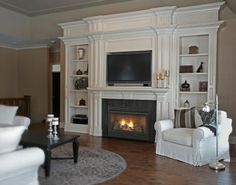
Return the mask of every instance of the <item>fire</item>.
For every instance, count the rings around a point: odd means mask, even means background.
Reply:
[[[134,128],[134,124],[131,119],[128,124],[127,124],[129,128],[133,128],[132,129]]]
[[[126,121],[125,119],[121,119],[120,123],[119,121],[120,125],[120,128],[124,130],[132,131],[134,128],[134,124],[132,120]]]
[[[123,118],[120,123],[121,126],[123,126],[127,123],[126,122]]]

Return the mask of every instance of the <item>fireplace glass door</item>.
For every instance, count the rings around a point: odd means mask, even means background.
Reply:
[[[109,121],[108,122],[108,136],[111,137],[127,138],[128,139],[146,140],[148,137],[148,132],[147,113],[126,112],[118,111],[109,111],[108,116]]]

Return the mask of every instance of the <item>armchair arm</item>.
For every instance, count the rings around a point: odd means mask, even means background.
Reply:
[[[193,133],[193,140],[195,141],[199,141],[203,139],[208,139],[206,138],[213,137],[214,135],[214,134],[209,128],[203,127],[199,127],[195,129]]]
[[[173,121],[171,120],[159,120],[161,121],[157,121],[154,126],[155,130],[159,132],[163,132],[164,130],[171,129],[174,127]]]
[[[162,134],[161,134],[164,130],[171,129],[174,127],[173,121],[171,120],[160,120],[162,121],[157,121],[154,126],[155,130],[156,130],[155,141],[156,142],[161,141],[162,139]]]
[[[30,124],[30,118],[23,116],[15,116],[15,117],[13,121],[13,125],[25,126],[25,127],[27,130]]]
[[[229,135],[232,131],[232,119],[228,118],[224,118],[224,120],[223,118],[218,126],[218,134],[220,135],[224,135],[228,137]]]
[[[3,154],[0,155],[0,180],[9,174],[14,172],[18,173],[24,169],[30,168],[33,167],[37,167],[41,165],[44,161],[45,157],[44,153],[42,149],[35,147],[31,147],[33,148],[28,148],[20,150],[16,150],[16,151]]]

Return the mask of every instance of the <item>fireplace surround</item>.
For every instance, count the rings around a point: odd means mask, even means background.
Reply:
[[[138,140],[145,141],[154,142],[154,125],[156,118],[156,101],[137,100],[133,100],[111,99],[102,99],[102,137],[112,137],[126,139]]]

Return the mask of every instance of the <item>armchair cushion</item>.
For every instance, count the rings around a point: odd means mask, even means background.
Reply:
[[[7,124],[12,125],[13,123],[14,117],[15,119],[16,112],[18,108],[17,106],[12,106],[0,105],[0,124]]]
[[[163,140],[166,141],[182,145],[188,146],[192,146],[193,142],[193,133],[195,129],[187,128],[177,128],[173,129],[166,130],[162,133],[163,135]]]
[[[24,126],[13,126],[9,127],[0,127],[0,154],[13,151],[17,148],[17,144],[18,145],[21,138],[22,133],[24,132],[25,128]]]

